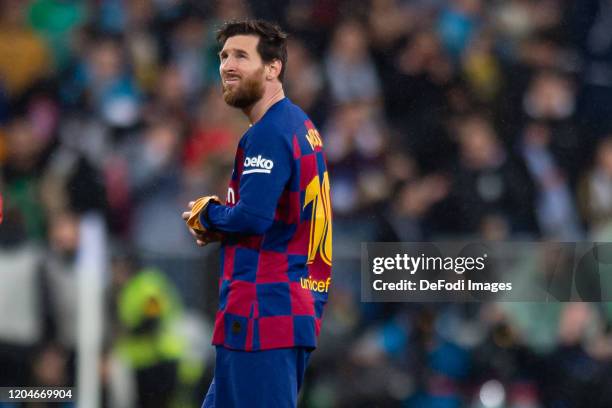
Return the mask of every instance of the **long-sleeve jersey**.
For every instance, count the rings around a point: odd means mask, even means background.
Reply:
[[[286,98],[272,105],[259,121],[249,128],[239,142],[225,205],[210,205],[200,221],[208,228],[229,233],[221,246],[220,291],[220,303],[215,322],[213,344],[246,351],[303,346],[314,349],[320,329],[322,315],[331,280],[332,248],[332,216],[329,190],[330,186],[322,140],[317,130],[304,112]]]

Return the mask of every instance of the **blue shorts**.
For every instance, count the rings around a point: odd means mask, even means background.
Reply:
[[[297,404],[297,398],[311,351],[304,348],[288,348],[251,352],[231,350],[217,345],[216,350],[216,363],[214,377],[201,408],[267,408],[271,407],[288,408],[295,408]]]

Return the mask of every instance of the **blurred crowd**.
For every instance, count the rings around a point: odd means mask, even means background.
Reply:
[[[284,84],[287,95],[309,114],[323,135],[330,169],[334,212],[334,281],[318,351],[313,354],[302,397],[304,407],[610,407],[612,375],[612,308],[605,304],[366,304],[359,301],[359,243],[363,241],[415,241],[444,239],[606,241],[612,237],[612,7],[604,0],[217,0],[0,0],[0,185],[5,204],[0,232],[0,385],[68,386],[76,381],[77,258],[83,242],[80,225],[85,214],[98,214],[106,224],[109,259],[104,292],[105,319],[101,373],[104,406],[199,406],[213,371],[210,324],[216,305],[217,247],[197,248],[179,216],[191,199],[213,192],[224,198],[237,142],[249,124],[240,112],[226,106],[220,95],[215,30],[226,20],[254,17],[275,21],[289,33],[289,60]]]

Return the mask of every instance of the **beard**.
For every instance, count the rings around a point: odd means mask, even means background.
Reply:
[[[263,80],[259,79],[263,77],[263,67],[251,75],[243,78],[242,83],[240,83],[232,89],[231,89],[222,83],[224,101],[229,105],[236,108],[244,109],[254,104],[262,98],[264,91]]]

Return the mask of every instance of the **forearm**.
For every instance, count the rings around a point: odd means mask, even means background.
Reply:
[[[207,229],[230,233],[255,234],[259,235],[265,233],[272,224],[273,220],[262,217],[251,212],[244,208],[240,202],[235,206],[231,207],[223,205],[211,203],[200,216],[200,221]]]

